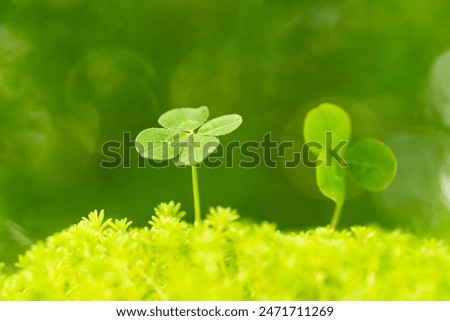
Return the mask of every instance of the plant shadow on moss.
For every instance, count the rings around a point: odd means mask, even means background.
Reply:
[[[399,231],[387,232],[375,227],[354,227],[348,230],[336,231],[325,226],[304,232],[287,234],[279,231],[271,224],[245,224],[239,222],[237,212],[229,208],[211,208],[202,224],[191,225],[181,220],[185,213],[180,210],[180,204],[170,203],[159,204],[150,222],[150,227],[133,228],[128,220],[105,220],[103,212],[93,212],[79,223],[36,244],[20,258],[17,264],[19,270],[13,274],[0,276],[0,298],[4,300],[450,300],[450,277],[446,272],[450,267],[450,251],[446,245],[434,239],[425,240]]]

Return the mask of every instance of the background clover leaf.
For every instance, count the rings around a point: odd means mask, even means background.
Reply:
[[[324,103],[315,108],[310,110],[306,116],[304,123],[304,137],[306,142],[313,142],[318,143],[323,147],[328,146],[326,139],[326,133],[331,131],[333,140],[336,142],[341,141],[350,141],[351,133],[351,121],[349,116],[342,108],[330,103]],[[316,151],[315,149],[311,149],[312,152],[318,155],[320,151]],[[344,146],[344,150],[346,146]]]
[[[159,117],[158,122],[161,126],[169,129],[173,129],[191,132],[199,127],[206,122],[209,116],[209,109],[205,106],[195,108],[188,108],[190,107],[173,109],[168,111]]]
[[[391,183],[395,176],[397,167],[397,164],[395,156],[389,147],[379,140],[371,138],[367,138],[354,145],[348,152],[346,156],[349,166],[348,170],[350,175],[361,188],[370,191],[379,191],[384,189]]]
[[[317,181],[318,186],[321,192],[327,197],[334,201],[337,205],[342,206],[344,203],[346,196],[346,168],[342,166],[334,159],[331,160],[331,164],[327,164],[326,156],[327,152],[323,151],[319,154],[318,158],[319,164],[316,169]]]
[[[309,143],[311,152],[317,155],[316,180],[318,186],[323,195],[335,202],[335,208],[330,227],[335,228],[339,220],[341,209],[346,199],[347,181],[347,172],[360,187],[369,191],[379,191],[385,189],[395,177],[397,164],[395,156],[388,146],[376,139],[372,138],[365,139],[355,144],[346,154],[346,144],[351,139],[351,120],[347,113],[338,106],[328,103],[324,103],[308,112],[304,122],[304,136],[306,143]],[[343,154],[335,158],[333,147],[340,142],[345,143],[340,150]]]

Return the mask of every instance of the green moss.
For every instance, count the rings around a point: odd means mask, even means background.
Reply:
[[[19,259],[17,273],[10,275],[0,275],[0,298],[8,300],[240,300],[450,300],[450,251],[446,245],[434,239],[426,240],[398,231],[389,232],[370,227],[354,227],[349,230],[338,231],[322,228],[296,234],[287,234],[277,231],[274,225],[264,223],[259,225],[240,223],[236,212],[228,208],[213,208],[202,224],[192,225],[180,220],[184,213],[179,211],[179,204],[160,204],[148,228],[131,228],[126,220],[105,220],[103,213],[93,212],[79,223],[36,244]]]

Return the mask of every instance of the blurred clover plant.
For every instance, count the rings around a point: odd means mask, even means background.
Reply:
[[[159,117],[158,122],[163,128],[149,128],[140,132],[136,138],[136,147],[139,153],[142,157],[156,160],[168,160],[176,158],[179,166],[191,165],[195,216],[195,222],[199,223],[201,220],[201,211],[197,167],[203,160],[216,150],[221,141],[216,137],[230,133],[240,126],[242,122],[242,117],[236,114],[224,115],[208,121],[209,113],[208,107],[203,106],[196,108],[183,108],[173,109],[168,111]]]
[[[396,157],[388,146],[374,138],[366,138],[359,141],[347,151],[348,144],[351,138],[351,121],[349,116],[341,107],[328,103],[324,103],[309,111],[304,122],[304,137],[312,152],[317,157],[316,170],[316,181],[321,192],[328,198],[334,201],[335,207],[331,223],[332,228],[336,227],[340,218],[341,210],[346,198],[347,180],[347,174],[364,190],[375,192],[380,191],[388,187],[396,175],[397,165]],[[341,149],[342,155],[337,154]]]

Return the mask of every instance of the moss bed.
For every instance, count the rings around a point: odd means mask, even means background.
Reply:
[[[79,223],[51,236],[35,245],[19,258],[16,272],[12,274],[0,273],[0,299],[5,300],[450,300],[450,252],[447,244],[435,239],[425,239],[398,231],[385,231],[378,228],[357,226],[341,231],[322,228],[291,234],[280,232],[271,223],[249,224],[239,222],[236,211],[226,208],[212,208],[202,224],[192,225],[181,220],[184,213],[179,211],[180,206],[171,202],[157,207],[148,228],[132,228],[127,220],[105,220],[103,212],[93,212]]]

